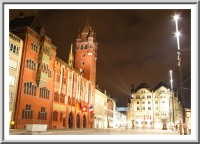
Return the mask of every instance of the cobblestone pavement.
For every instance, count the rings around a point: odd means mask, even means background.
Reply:
[[[9,134],[12,135],[42,135],[40,134],[47,135],[181,135],[176,131],[168,130],[156,129],[138,128],[133,129],[117,128],[109,128],[105,129],[49,129],[45,132],[38,133],[38,132],[31,133],[27,133],[24,129],[10,129],[10,130]]]

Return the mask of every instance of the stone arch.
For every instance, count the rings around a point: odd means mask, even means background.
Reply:
[[[83,118],[83,128],[86,128],[86,115],[84,113]]]
[[[76,128],[80,128],[80,115],[79,112],[76,116]]]
[[[69,113],[68,122],[68,127],[71,128],[73,127],[73,117],[72,112]]]

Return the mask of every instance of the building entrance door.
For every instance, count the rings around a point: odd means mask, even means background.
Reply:
[[[70,111],[68,124],[69,128],[72,128],[72,121],[73,123],[72,113]]]

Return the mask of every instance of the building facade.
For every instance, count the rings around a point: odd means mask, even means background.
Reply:
[[[21,61],[23,46],[23,40],[18,37],[12,33],[10,31],[9,34],[9,121],[11,125],[8,127],[12,127],[14,124],[14,120],[13,122],[14,117],[15,107],[17,92],[19,77],[20,71]]]
[[[172,127],[174,122],[180,118],[179,116],[180,116],[177,110],[179,105],[176,103],[178,98],[177,97],[173,91],[170,91],[169,86],[167,86],[164,82],[160,82],[154,89],[152,89],[145,83],[140,84],[136,89],[134,89],[134,85],[132,85],[132,90],[131,88],[132,96],[130,107],[130,118],[135,128],[136,127],[144,127],[151,128],[151,127],[159,129],[168,129]],[[177,108],[176,110],[174,109]]]
[[[95,110],[95,128],[106,128],[108,127],[107,116],[107,100],[108,96],[105,94],[105,90],[103,93],[98,87],[98,85],[95,90],[95,106],[94,104]]]
[[[21,65],[19,77],[19,84],[17,88],[16,97],[15,113],[13,118],[14,124],[14,128],[20,129],[25,127],[26,124],[47,124],[47,128],[88,128],[90,122],[92,124],[93,118],[88,109],[94,104],[95,98],[96,65],[97,53],[97,43],[89,23],[87,22],[82,32],[78,34],[78,36],[75,47],[75,59],[73,53],[73,45],[71,45],[71,50],[69,55],[68,64],[57,57],[56,56],[56,47],[52,44],[51,40],[45,33],[44,26],[40,25],[38,19],[34,16],[25,17],[25,13],[20,13],[18,17],[10,21],[10,31],[23,40],[24,42],[21,60]],[[86,107],[86,110],[82,111],[82,107]]]

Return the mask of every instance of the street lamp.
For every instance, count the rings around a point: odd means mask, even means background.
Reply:
[[[180,33],[178,31],[178,21],[179,17],[180,16],[176,15],[174,17],[176,28],[177,45],[178,50],[177,55],[178,53],[178,62],[180,77],[180,91],[182,103],[182,109],[183,123],[185,123],[185,113],[184,109],[185,111],[184,106],[184,97],[182,89],[182,71],[181,58],[181,54],[179,40]],[[180,124],[180,134],[182,134],[182,124]],[[184,135],[186,135],[186,129],[184,126]]]

